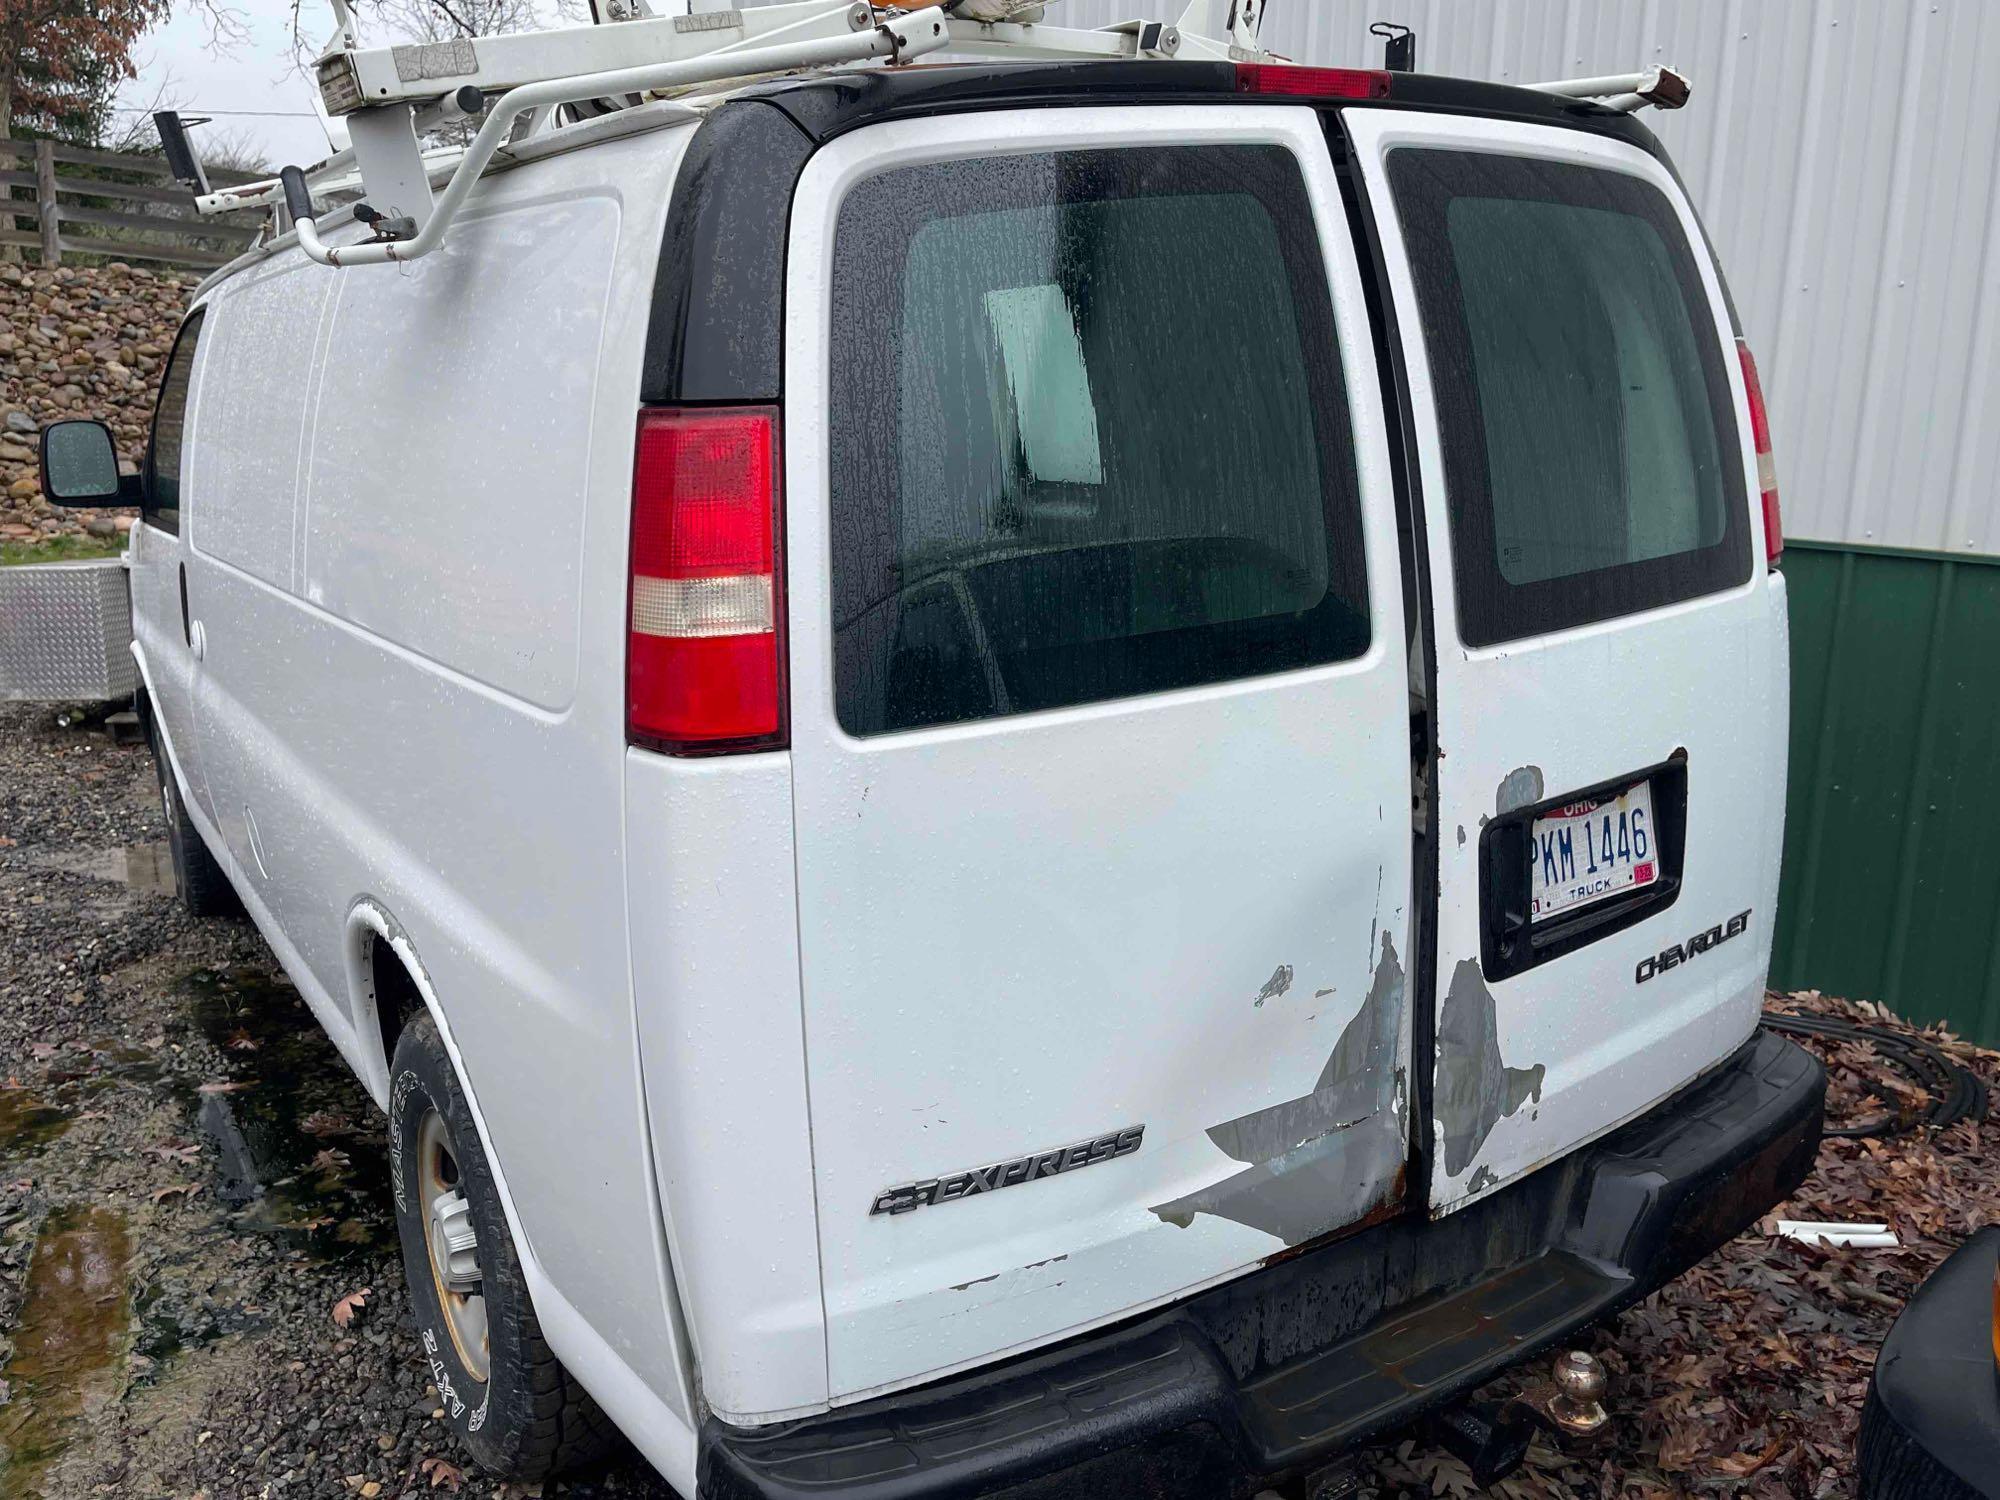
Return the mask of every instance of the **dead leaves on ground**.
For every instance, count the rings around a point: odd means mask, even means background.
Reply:
[[[1719,1495],[1751,1500],[1849,1500],[1853,1493],[1854,1442],[1876,1352],[1910,1294],[1975,1227],[2000,1220],[2000,1119],[1878,1139],[1824,1141],[1814,1173],[1793,1197],[1756,1227],[1578,1345],[1592,1348],[1610,1371],[1612,1426],[1593,1443],[1562,1450],[1537,1442],[1521,1472],[1486,1492],[1510,1500],[1682,1500]],[[1828,1121],[1835,1124],[1920,1116],[1930,1101],[1864,1043],[1799,1038],[1829,1066]],[[1462,1466],[1407,1443],[1375,1460],[1382,1500],[1461,1500]],[[1890,1250],[1833,1249],[1774,1238],[1769,1232],[1777,1218],[1888,1223],[1902,1243]],[[1899,1024],[1878,1006],[1851,1004],[1808,993],[1776,998],[1777,1008],[1877,1024]],[[2000,1090],[2000,1055],[1934,1030],[1922,1035]],[[1543,1373],[1541,1361],[1481,1394],[1490,1400]]]
[[[363,1311],[373,1288],[364,1287],[340,1297],[333,1306],[331,1316],[336,1327],[346,1329]]]
[[[418,1465],[419,1472],[427,1478],[431,1489],[444,1487],[454,1494],[460,1490],[464,1477],[463,1471],[441,1457],[425,1457]]]

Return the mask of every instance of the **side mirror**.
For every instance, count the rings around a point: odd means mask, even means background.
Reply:
[[[41,491],[52,504],[69,507],[129,506],[139,504],[140,480],[120,474],[112,433],[104,423],[92,420],[70,420],[53,423],[42,430],[40,446]]]

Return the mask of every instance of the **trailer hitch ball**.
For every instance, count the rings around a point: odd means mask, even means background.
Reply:
[[[1600,1362],[1588,1352],[1571,1350],[1557,1357],[1543,1411],[1551,1424],[1562,1432],[1577,1436],[1588,1436],[1600,1430],[1609,1418],[1602,1401],[1608,1390],[1608,1379]]]
[[[1568,1351],[1557,1357],[1549,1378],[1532,1383],[1501,1406],[1469,1400],[1434,1412],[1425,1421],[1426,1437],[1451,1452],[1468,1466],[1477,1485],[1488,1487],[1518,1470],[1538,1428],[1561,1438],[1586,1438],[1600,1431],[1609,1421],[1602,1400],[1609,1386],[1605,1370],[1593,1356],[1581,1351]],[[1319,1500],[1309,1489],[1307,1500]]]

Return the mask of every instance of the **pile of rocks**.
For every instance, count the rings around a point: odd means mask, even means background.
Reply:
[[[57,509],[40,497],[37,433],[43,424],[66,417],[91,417],[109,424],[123,461],[134,470],[145,449],[158,380],[192,289],[193,278],[172,272],[152,272],[116,262],[98,268],[0,265],[0,541],[20,541],[83,533],[107,537],[130,528],[132,512]]]

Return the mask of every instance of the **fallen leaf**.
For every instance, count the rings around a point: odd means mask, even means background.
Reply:
[[[1710,1467],[1721,1473],[1734,1477],[1746,1477],[1755,1474],[1772,1463],[1784,1451],[1785,1445],[1781,1439],[1774,1438],[1760,1453],[1737,1452],[1715,1460]]]
[[[200,1147],[189,1144],[174,1143],[149,1148],[150,1153],[164,1160],[184,1164],[192,1163],[199,1157]]]
[[[243,1052],[252,1052],[258,1050],[260,1045],[245,1029],[239,1028],[228,1037],[226,1045],[232,1050]]]
[[[180,1196],[188,1200],[204,1191],[201,1184],[171,1184],[155,1191],[149,1195],[150,1202],[159,1203],[173,1197]]]
[[[432,1490],[444,1485],[453,1493],[458,1492],[463,1481],[463,1471],[440,1457],[427,1457],[419,1463],[419,1471],[428,1476]]]
[[[350,1159],[346,1153],[336,1148],[326,1148],[317,1153],[310,1164],[314,1169],[323,1173],[337,1174],[345,1170],[350,1164]]]
[[[1658,1449],[1658,1466],[1667,1472],[1686,1471],[1692,1467],[1702,1448],[1700,1427],[1692,1423],[1670,1422]]]
[[[364,1308],[372,1289],[368,1287],[363,1287],[340,1298],[334,1305],[332,1311],[332,1319],[337,1327],[345,1329]]]
[[[203,1095],[227,1094],[244,1091],[254,1086],[254,1080],[206,1081],[198,1086],[197,1092]]]
[[[56,1054],[57,1048],[52,1044],[45,1042],[31,1042],[28,1048],[31,1057],[37,1060],[46,1060],[51,1058]]]

